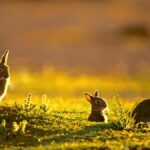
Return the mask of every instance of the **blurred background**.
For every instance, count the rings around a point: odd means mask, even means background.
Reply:
[[[23,97],[29,93],[40,96],[45,93],[52,97],[82,97],[82,93],[85,91],[93,92],[97,89],[102,91],[102,95],[108,99],[117,93],[121,94],[121,97],[129,100],[141,99],[140,97],[148,98],[150,90],[150,10],[150,1],[148,0],[91,0],[39,0],[0,0],[0,55],[2,55],[6,49],[10,49],[9,62],[12,75],[12,81],[15,88],[14,92],[8,92],[11,98],[20,95]]]
[[[67,0],[57,1],[49,0],[19,0],[13,1],[5,0],[0,2],[0,55],[8,48],[10,51],[10,56],[9,63],[13,69],[17,69],[22,68],[36,70],[41,70],[45,68],[65,70],[71,70],[77,73],[102,73],[117,74],[115,73],[124,74],[128,73],[130,74],[142,72],[149,73],[150,59],[150,0],[133,0],[135,1],[127,0],[123,1],[117,0],[73,0],[69,1]]]

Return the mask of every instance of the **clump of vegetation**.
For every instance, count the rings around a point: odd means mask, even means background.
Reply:
[[[116,103],[116,104],[113,109],[112,114],[113,112],[113,116],[115,116],[115,119],[113,120],[114,124],[118,130],[129,129],[134,128],[134,119],[130,117],[130,111],[126,109],[125,110],[120,102],[119,97],[117,94],[114,98],[114,100]]]
[[[45,125],[49,123],[50,125],[51,121],[47,118],[49,118],[48,109],[48,104],[44,101],[47,100],[45,95],[42,99],[42,101],[43,103],[39,106],[32,103],[31,96],[31,94],[29,94],[28,98],[25,100],[23,104],[19,104],[15,103],[13,105],[9,105],[5,104],[0,106],[0,119],[1,123],[0,128],[0,134],[4,136],[1,137],[1,140],[6,140],[4,141],[10,140],[8,141],[14,140],[14,136],[15,138],[19,138],[20,136],[25,138],[31,136],[32,136],[34,130],[36,131],[37,126],[40,125],[40,126]]]

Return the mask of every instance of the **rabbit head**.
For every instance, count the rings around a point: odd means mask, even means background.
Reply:
[[[106,107],[107,109],[107,104],[105,100],[99,97],[99,93],[97,90],[94,95],[95,96],[93,96],[88,93],[84,93],[84,96],[87,101],[90,102],[92,110],[93,111],[103,111]]]

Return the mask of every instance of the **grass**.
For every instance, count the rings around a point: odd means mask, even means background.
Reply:
[[[46,149],[106,149],[117,149],[122,150],[127,149],[150,149],[150,129],[149,124],[141,124],[133,127],[132,120],[129,116],[129,112],[135,104],[135,100],[139,100],[135,93],[142,93],[146,96],[150,89],[147,88],[150,82],[144,77],[125,77],[119,78],[107,76],[72,76],[62,73],[57,74],[48,72],[39,74],[35,73],[31,75],[29,72],[17,72],[11,76],[15,87],[13,91],[8,91],[8,94],[0,106],[0,148],[3,149],[35,149],[39,150]],[[93,91],[96,89],[102,89],[101,91],[103,96],[110,95],[106,97],[110,109],[106,112],[109,118],[109,123],[100,123],[88,122],[87,118],[90,112],[90,105],[82,97],[82,91]],[[119,93],[120,96],[114,96],[110,93]],[[27,95],[32,92],[32,97]],[[122,81],[126,79],[126,82]]]

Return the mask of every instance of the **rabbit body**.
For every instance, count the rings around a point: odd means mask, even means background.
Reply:
[[[144,100],[137,105],[132,112],[131,117],[133,117],[135,121],[135,123],[144,122],[150,122],[150,99],[145,99],[147,100]]]
[[[5,79],[1,80],[0,81],[0,101],[6,94],[9,81],[8,79],[4,80]]]
[[[101,122],[106,122],[106,119],[104,118],[106,118],[103,112],[96,111],[92,111],[89,117],[88,116],[88,121]]]

